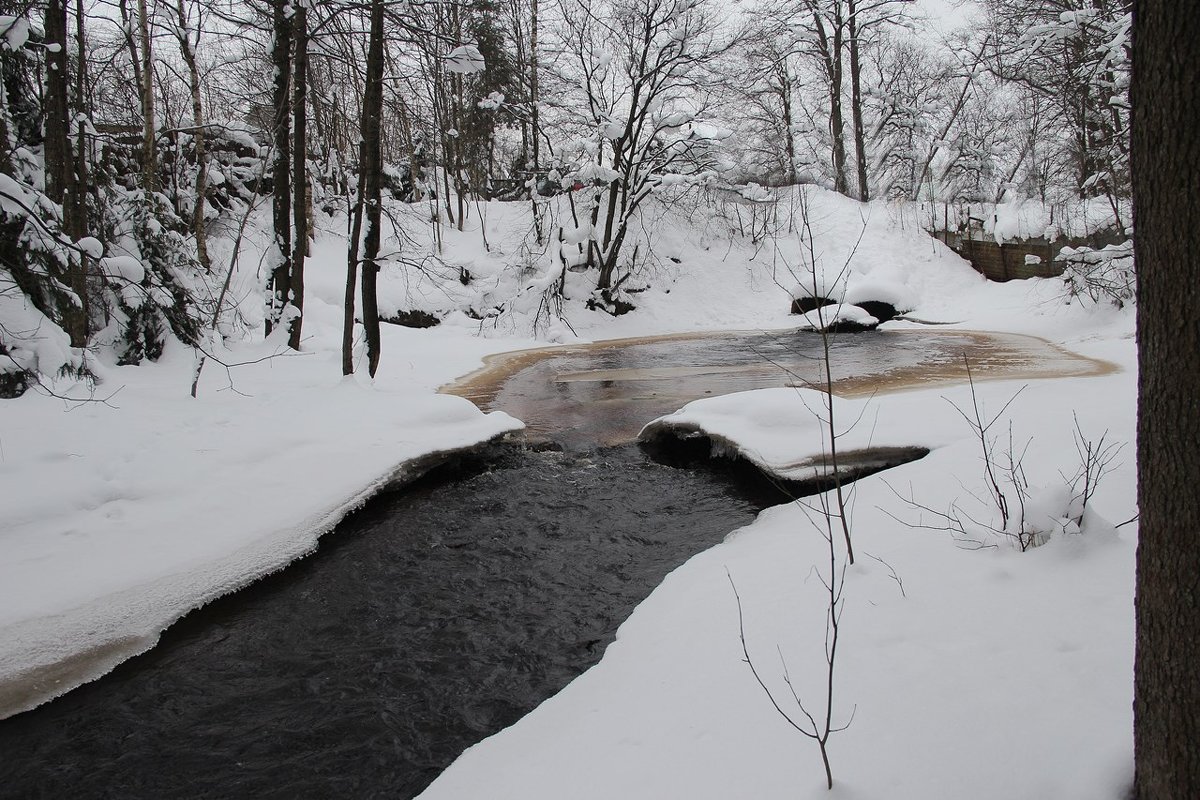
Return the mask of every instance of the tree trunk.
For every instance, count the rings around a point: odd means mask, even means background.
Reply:
[[[859,36],[862,29],[857,18],[856,0],[848,0],[848,25],[851,86],[852,120],[854,137],[859,199],[865,202],[870,199],[868,181],[861,85],[860,45]]]
[[[538,73],[539,69],[538,40],[539,27],[538,16],[539,11],[538,0],[530,0],[531,4],[530,25],[530,95],[531,113],[532,147],[535,187],[537,178],[537,172],[540,167],[540,133],[539,110],[539,90]]]
[[[130,57],[134,81],[134,86],[140,99],[143,95],[143,78],[141,70],[141,63],[134,34],[133,23],[128,7],[128,0],[119,0],[118,5],[119,15],[121,20],[122,34]]]
[[[835,16],[832,24],[830,78],[831,130],[835,179],[835,191],[842,194],[848,194],[848,180],[846,172],[846,162],[842,89],[843,85],[843,56],[844,30],[840,2],[835,2],[834,7]]]
[[[47,49],[47,81],[44,105],[45,113],[44,153],[47,197],[62,206],[62,228],[67,237],[81,236],[83,207],[70,138],[72,113],[68,100],[67,10],[64,0],[48,0],[45,19],[46,44],[56,46]],[[69,253],[65,280],[79,300],[79,305],[63,308],[63,324],[74,347],[86,346],[88,334],[88,289],[86,281],[86,265],[78,253]]]
[[[292,203],[293,219],[293,246],[291,262],[291,303],[299,313],[292,319],[289,334],[289,347],[298,351],[301,343],[304,297],[304,270],[308,244],[307,161],[307,50],[308,44],[307,11],[305,0],[295,0],[295,9],[292,24],[294,41],[293,88],[292,116],[294,121],[293,162],[292,169],[294,190]]]
[[[203,110],[200,73],[194,48],[198,42],[192,40],[192,34],[183,0],[176,0],[177,34],[181,55],[187,68],[193,116],[193,138],[196,163],[195,194],[191,225],[196,240],[197,258],[206,271],[212,269],[207,250],[205,223],[205,212],[208,175],[205,122]]]
[[[66,8],[63,0],[48,0],[45,17],[46,61],[46,85],[44,101],[45,127],[44,137],[45,187],[47,196],[56,203],[63,203],[69,179],[70,163],[68,89],[66,35]]]
[[[359,169],[356,198],[351,217],[351,229],[348,241],[347,276],[344,300],[344,317],[342,343],[342,374],[346,376],[354,373],[353,356],[353,339],[357,275],[358,271],[360,241],[362,225],[364,186],[365,175],[361,167],[365,160],[365,150],[360,140],[359,155]]]
[[[289,82],[291,70],[291,5],[285,0],[273,0],[273,31],[272,60],[274,68],[273,107],[273,132],[274,155],[272,172],[273,186],[273,222],[274,238],[267,298],[268,306],[265,324],[268,336],[281,319],[284,308],[292,299],[291,274],[291,261],[290,114]]]
[[[823,10],[819,8],[810,0],[808,6],[817,40],[817,46],[824,66],[830,109],[831,160],[834,177],[834,188],[838,193],[848,194],[844,132],[844,119],[842,101],[843,64],[842,60],[843,38],[843,21],[841,13],[841,0],[834,0],[834,16],[827,29]]]
[[[1200,171],[1200,131],[1194,122],[1200,117],[1200,17],[1167,0],[1140,0],[1135,4],[1133,64],[1133,176],[1138,284],[1139,397],[1138,445],[1140,527],[1137,563],[1134,736],[1137,800],[1179,800],[1200,797],[1200,632],[1200,498],[1195,494],[1200,472],[1200,331],[1187,311],[1200,304],[1196,254],[1200,251],[1200,204],[1194,178]]]
[[[370,35],[363,106],[362,132],[363,156],[360,168],[363,172],[363,198],[366,228],[363,242],[362,293],[362,316],[366,337],[369,375],[374,378],[380,359],[381,335],[376,293],[376,278],[379,268],[377,263],[381,234],[381,172],[382,168],[381,129],[383,94],[384,49],[383,44],[384,0],[371,0]]]
[[[143,140],[142,155],[143,188],[148,194],[157,192],[159,188],[156,147],[156,127],[154,101],[153,58],[147,6],[146,0],[138,0],[139,29],[142,63],[142,87]]]
[[[64,226],[67,233],[73,240],[78,241],[90,234],[88,194],[90,184],[87,135],[87,126],[78,123],[76,132],[75,167],[71,182],[68,201],[64,205]],[[90,106],[87,101],[88,80],[83,0],[77,0],[75,14],[77,46],[76,101],[75,118],[86,112],[90,116]],[[90,330],[91,306],[87,278],[89,270],[89,258],[83,251],[73,254],[70,281],[72,288],[80,297],[82,304],[79,312],[80,320],[76,324],[83,328],[79,333],[85,341]]]
[[[796,164],[795,137],[793,130],[795,124],[792,106],[792,83],[787,63],[783,61],[778,68],[778,75],[780,79],[779,93],[782,106],[782,119],[784,130],[785,155],[787,162],[785,169],[785,178],[789,186],[794,186],[798,179]]]

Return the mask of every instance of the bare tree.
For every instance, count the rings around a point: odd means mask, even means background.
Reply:
[[[265,328],[268,335],[283,321],[285,309],[292,299],[291,160],[291,104],[290,87],[292,67],[292,29],[293,7],[285,0],[271,0],[272,39],[270,52],[273,70],[271,126],[272,138],[272,195],[273,247],[269,257],[269,273],[267,277],[267,310]]]
[[[175,0],[174,6],[168,7],[167,27],[177,43],[185,66],[192,109],[191,133],[193,142],[196,171],[194,186],[195,196],[191,217],[192,233],[195,238],[198,259],[206,270],[211,267],[207,249],[207,238],[205,224],[208,177],[207,135],[201,85],[202,78],[197,53],[203,21],[203,8],[199,3],[193,4],[194,12],[190,11],[184,0]]]
[[[710,164],[714,133],[700,123],[708,106],[707,77],[738,39],[720,25],[711,0],[561,0],[561,56],[581,95],[575,122],[597,137],[592,165],[579,172],[580,180],[589,187],[587,264],[598,269],[597,290],[610,294],[621,282],[617,273],[622,250],[636,212],[661,184],[663,174],[696,172]]]
[[[908,0],[847,0],[846,20],[849,57],[851,97],[851,110],[855,155],[858,199],[865,201],[870,199],[866,129],[864,122],[864,105],[862,83],[862,51],[873,32],[886,25],[902,23]]]
[[[1113,203],[1128,194],[1129,117],[1128,94],[1130,0],[987,0],[986,5],[994,34],[988,38],[987,65],[996,75],[1041,94],[1056,105],[1075,168],[1075,188],[1081,197],[1108,196]]]

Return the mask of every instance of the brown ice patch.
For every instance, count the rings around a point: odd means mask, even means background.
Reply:
[[[1012,380],[1033,380],[1074,377],[1097,377],[1117,372],[1120,368],[1113,363],[1077,354],[1039,337],[1017,334],[956,331],[957,335],[971,338],[971,346],[963,350],[956,360],[928,363],[881,373],[840,379],[833,382],[833,394],[849,398],[963,383],[968,381],[967,365],[970,364],[970,377],[975,381]],[[895,334],[937,336],[936,332],[904,330],[891,332]]]
[[[562,345],[503,352],[489,355],[483,358],[484,365],[473,372],[439,388],[440,392],[462,397],[473,401],[486,409],[509,378],[549,358],[588,354],[607,350],[618,351],[633,345],[663,342],[708,339],[719,339],[760,332],[747,330],[687,333],[622,338],[577,345]]]
[[[486,410],[503,410],[527,422],[530,435],[555,439],[567,445],[596,446],[632,441],[643,425],[696,399],[750,389],[789,386],[824,388],[819,360],[806,355],[793,363],[777,363],[755,351],[751,337],[763,335],[762,331],[728,331],[611,340],[589,344],[540,348],[489,356],[481,369],[441,389],[470,400]],[[952,330],[915,330],[863,335],[861,351],[855,344],[845,351],[848,362],[835,354],[833,392],[839,396],[856,397],[959,383],[967,380],[964,356],[969,361],[974,380],[1025,380],[1103,375],[1117,370],[1112,364],[1073,353],[1043,339],[1026,335]],[[713,341],[712,349],[691,346],[672,349],[671,342]],[[776,332],[780,336],[794,335],[809,347],[815,334]],[[887,353],[899,353],[900,341],[906,356],[889,360]],[[856,353],[870,356],[863,363],[856,361]],[[912,363],[913,351],[920,351],[919,362]],[[860,340],[840,338],[839,345]]]

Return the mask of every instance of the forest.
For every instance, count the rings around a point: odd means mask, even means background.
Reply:
[[[337,231],[347,241],[343,373],[353,372],[352,345],[365,339],[369,374],[379,366],[379,317],[410,309],[379,309],[375,283],[380,272],[437,273],[470,285],[471,271],[442,252],[442,231],[460,229],[490,201],[508,201],[525,242],[510,264],[520,291],[537,293],[542,327],[572,301],[609,314],[632,309],[651,263],[663,210],[725,197],[750,202],[773,187],[814,184],[858,200],[921,207],[927,228],[950,227],[1001,202],[1034,201],[1065,231],[1085,207],[1088,233],[1106,229],[1124,240],[1129,222],[1130,0],[981,0],[961,27],[944,27],[910,0],[516,0],[414,1],[51,0],[45,3],[5,2],[0,9],[0,396],[15,397],[48,378],[93,376],[93,357],[130,365],[159,358],[168,339],[196,349],[198,369],[216,346],[285,329],[290,349],[304,346],[305,269],[317,231]],[[252,301],[231,291],[232,272],[245,236],[269,231]],[[486,318],[504,303],[494,298],[490,308],[466,303],[465,313]],[[567,290],[567,275],[587,277],[587,294]]]

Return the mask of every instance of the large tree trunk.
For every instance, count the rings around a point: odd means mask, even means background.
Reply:
[[[273,0],[273,29],[272,62],[274,67],[273,104],[273,132],[274,157],[272,168],[274,251],[270,257],[271,270],[268,285],[265,327],[268,335],[281,320],[284,308],[292,299],[291,274],[291,225],[290,150],[291,114],[289,90],[291,67],[291,7],[287,0]]]
[[[1137,563],[1137,647],[1135,665],[1135,729],[1136,795],[1139,800],[1184,800],[1200,797],[1200,570],[1200,448],[1200,332],[1190,311],[1200,305],[1200,200],[1195,181],[1200,164],[1200,18],[1168,0],[1139,0],[1135,8],[1133,64],[1133,177],[1138,282],[1139,393],[1138,445],[1140,529]]]
[[[45,17],[46,61],[47,72],[43,110],[45,115],[44,144],[45,176],[45,190],[48,197],[56,203],[63,203],[70,172],[70,163],[68,89],[66,34],[66,10],[63,0],[48,0]]]
[[[289,347],[299,351],[302,333],[304,294],[304,275],[305,259],[308,249],[307,156],[307,53],[308,41],[307,8],[303,1],[296,4],[292,23],[294,39],[293,72],[293,162],[292,169],[294,190],[292,203],[294,244],[291,261],[291,303],[299,312],[291,322],[289,334]]]
[[[376,292],[376,278],[379,268],[377,262],[381,233],[381,173],[382,169],[381,128],[383,97],[383,70],[384,66],[383,45],[384,0],[371,0],[370,40],[367,63],[362,126],[363,156],[361,166],[363,173],[363,201],[365,208],[365,231],[363,243],[362,316],[366,338],[369,375],[374,378],[380,361],[381,338]]]

